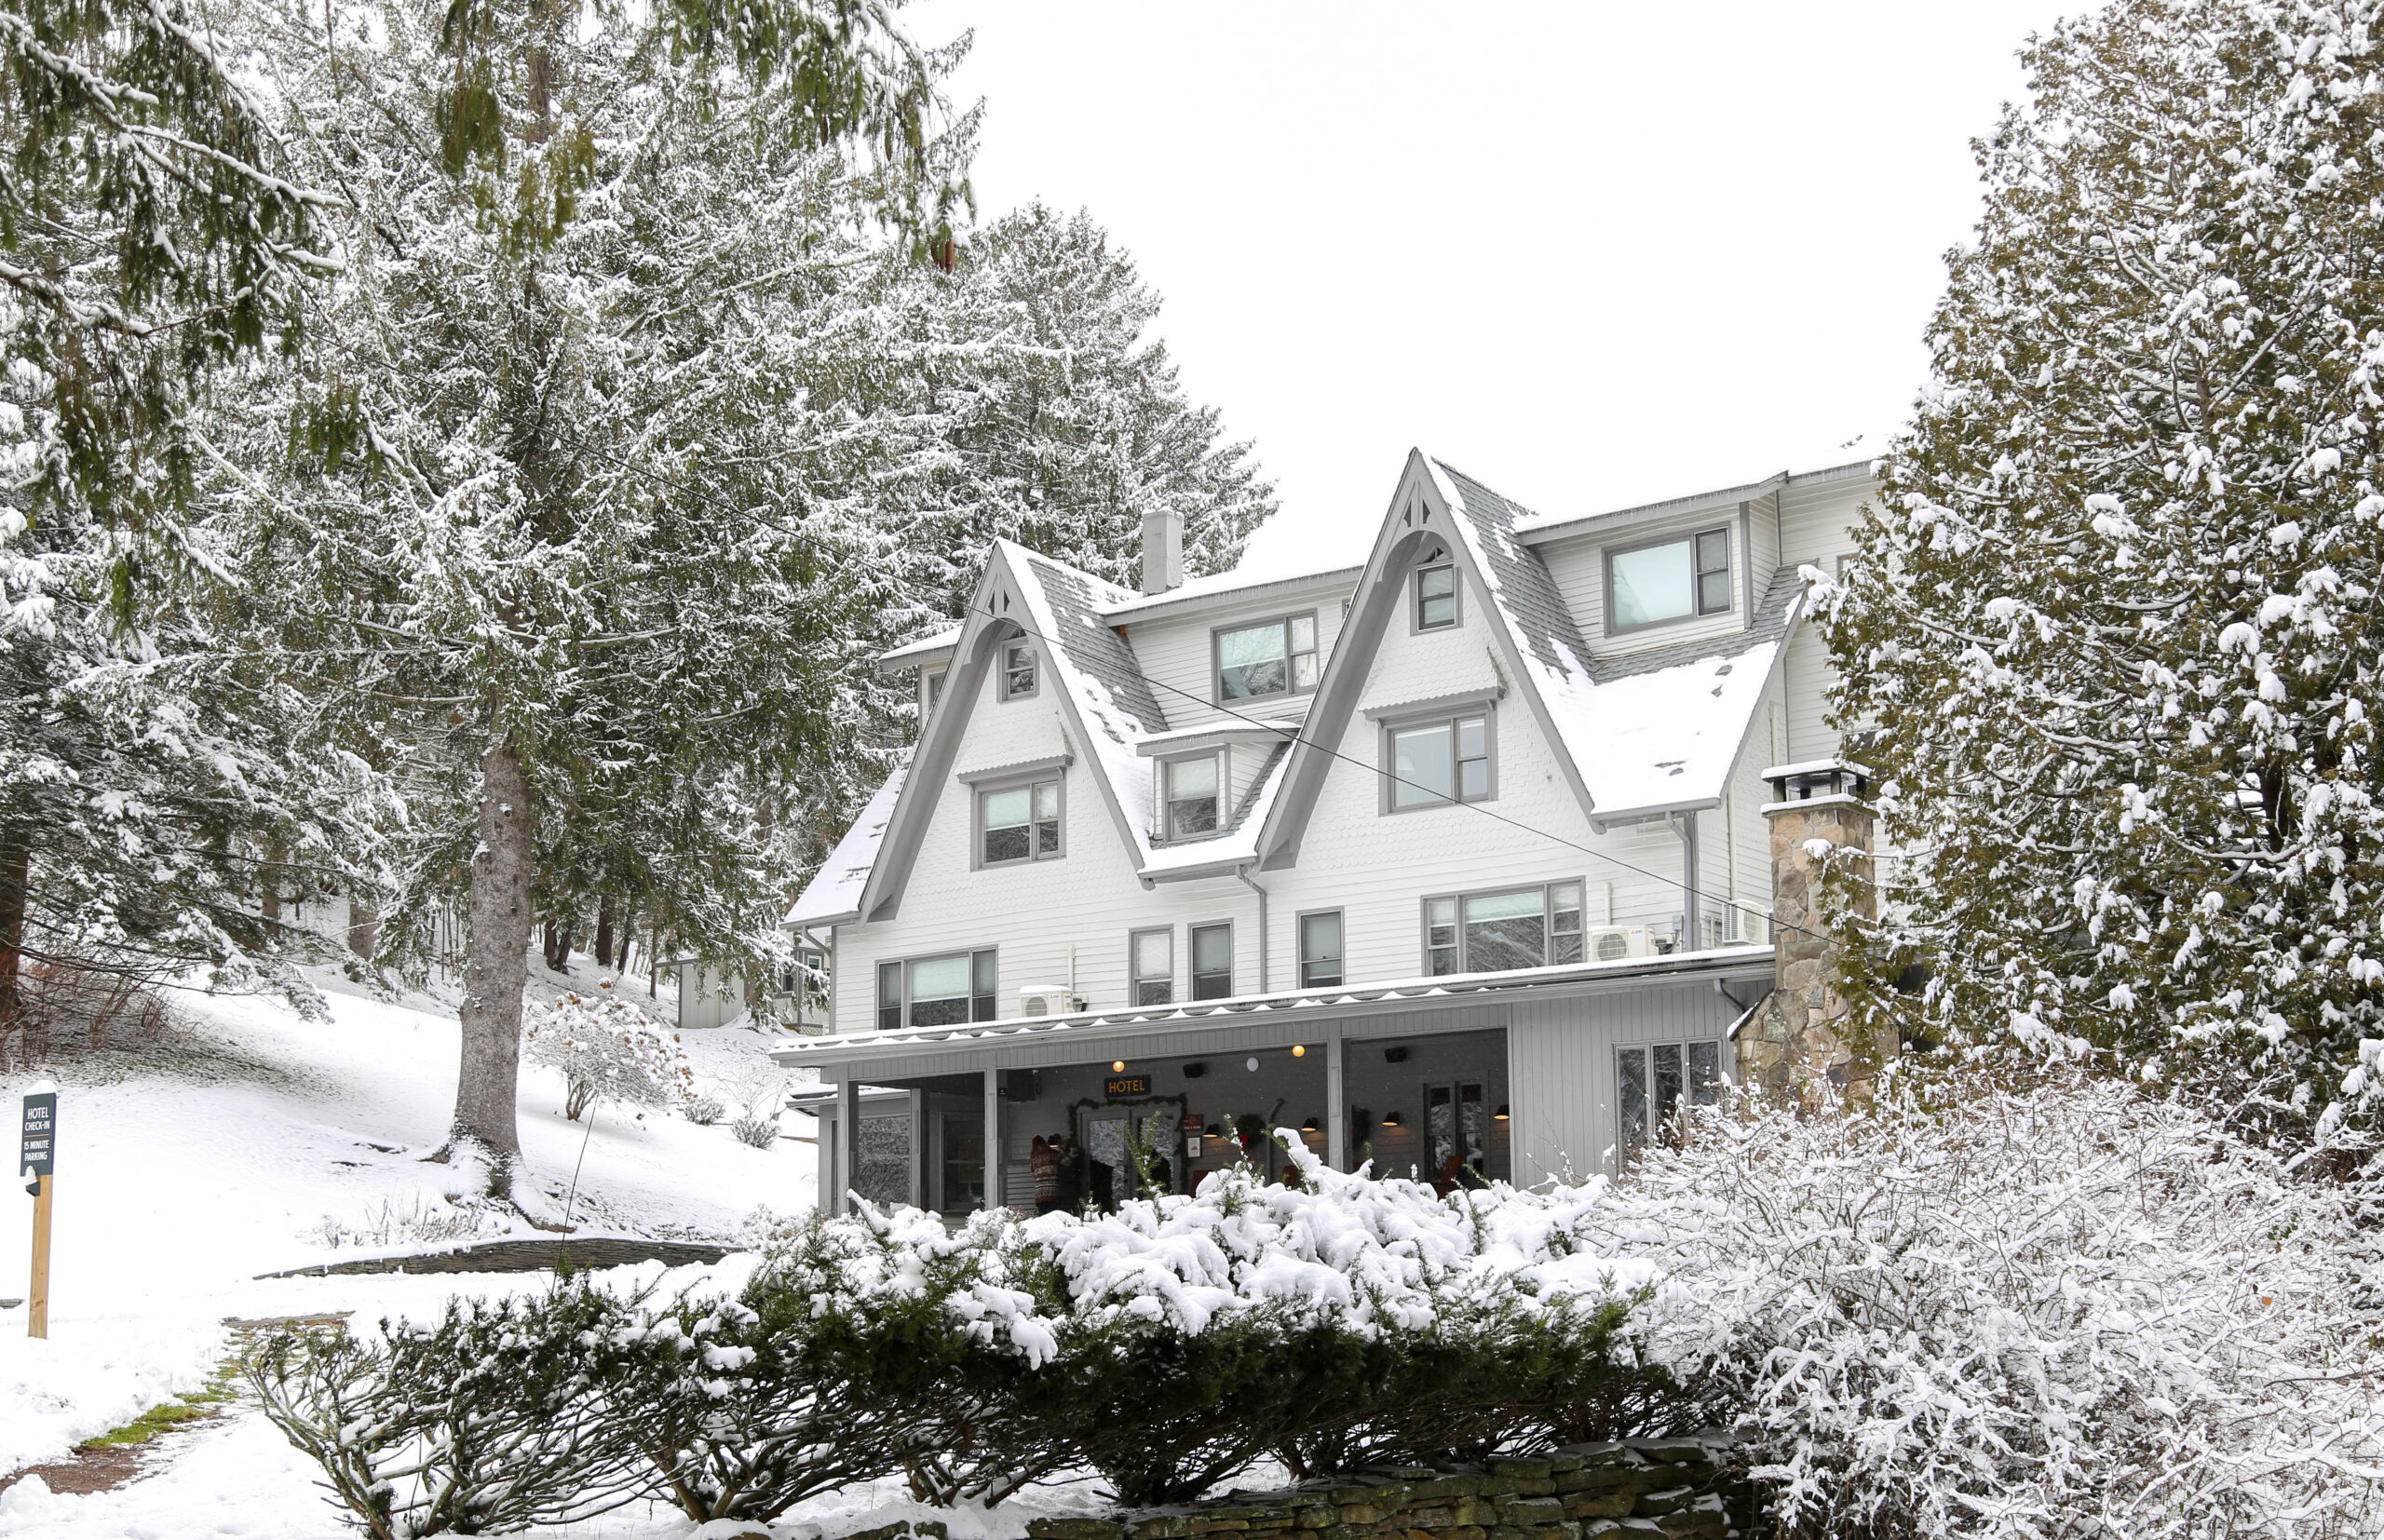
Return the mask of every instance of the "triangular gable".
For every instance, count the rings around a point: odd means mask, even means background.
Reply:
[[[1584,814],[1592,823],[1654,807],[1716,804],[1797,612],[1802,588],[1775,613],[1768,594],[1763,614],[1778,623],[1678,649],[1695,655],[1649,670],[1618,659],[1602,684],[1578,627],[1540,557],[1515,536],[1516,526],[1529,512],[1417,451],[1412,450],[1352,601],[1351,611],[1326,667],[1257,846],[1266,867],[1291,864],[1388,625],[1404,613],[1406,572],[1415,555],[1431,542],[1447,547],[1489,627],[1495,654],[1531,713]]]
[[[855,910],[858,917],[874,919],[899,898],[934,809],[952,783],[955,756],[1001,642],[1022,634],[1035,646],[1071,746],[1081,757],[1138,871],[1150,858],[1147,832],[1129,810],[1151,804],[1151,766],[1133,752],[1135,737],[1168,727],[1125,641],[1100,617],[1099,609],[1131,598],[1124,590],[1007,540],[996,539],[965,619],[938,707],[926,724]]]
[[[861,896],[878,856],[913,759],[912,751],[905,750],[898,757],[892,771],[806,885],[786,919],[786,925],[796,929],[844,923],[860,917]]]

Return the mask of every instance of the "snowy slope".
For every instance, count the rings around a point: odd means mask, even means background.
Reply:
[[[453,1015],[425,997],[394,1004],[332,993],[331,1020],[313,1023],[259,999],[184,1002],[189,1022],[157,1042],[93,1052],[61,1044],[47,1072],[61,1085],[49,1341],[27,1339],[23,1306],[0,1313],[0,1472],[62,1454],[74,1441],[117,1425],[174,1392],[196,1388],[222,1344],[221,1319],[354,1309],[362,1318],[438,1306],[450,1292],[540,1286],[544,1277],[342,1277],[259,1281],[254,1275],[380,1250],[413,1250],[391,1219],[459,1217],[444,1198],[449,1169],[419,1158],[440,1141],[452,1102],[458,1033]],[[786,1137],[767,1151],[738,1144],[724,1126],[704,1128],[654,1113],[640,1120],[601,1109],[591,1127],[562,1118],[560,1077],[525,1068],[519,1114],[529,1175],[558,1212],[579,1162],[576,1213],[590,1229],[693,1238],[733,1238],[761,1209],[795,1213],[814,1203],[816,1146]],[[763,1036],[727,1030],[684,1034],[700,1075],[723,1087],[759,1069]],[[27,1292],[30,1201],[0,1198],[0,1298]],[[0,1106],[9,1119],[30,1074],[0,1077]],[[785,1131],[808,1137],[810,1118],[788,1114]]]

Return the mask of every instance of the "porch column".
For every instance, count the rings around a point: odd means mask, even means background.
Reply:
[[[988,1209],[1003,1207],[1002,1183],[1001,1107],[999,1097],[999,1070],[989,1068],[983,1072],[983,1179],[984,1205]]]
[[[908,1201],[913,1208],[924,1208],[928,1128],[928,1105],[925,1092],[914,1089],[909,1092],[910,1119],[909,1172]]]
[[[1328,1161],[1334,1169],[1346,1172],[1350,1169],[1347,1102],[1344,1066],[1344,1044],[1342,1028],[1336,1022],[1330,1029],[1325,1044],[1328,1113]]]
[[[844,1213],[849,1209],[849,1196],[855,1175],[860,1114],[860,1088],[857,1076],[848,1072],[837,1090],[838,1112],[836,1134],[833,1189],[825,1207],[830,1213]]]

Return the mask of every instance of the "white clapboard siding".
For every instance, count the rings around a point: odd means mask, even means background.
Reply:
[[[1612,1169],[1617,1046],[1629,1043],[1685,1042],[1720,1038],[1741,1009],[1709,984],[1559,1000],[1524,998],[1512,1003],[1509,1027],[1509,1075],[1517,1141],[1511,1154],[1516,1182],[1523,1184]],[[1726,1074],[1736,1071],[1727,1042],[1722,1056]]]
[[[1692,516],[1676,517],[1616,532],[1553,541],[1537,547],[1593,657],[1618,657],[1631,653],[1737,633],[1746,627],[1746,569],[1740,549],[1741,533],[1736,505]],[[1636,546],[1654,539],[1719,527],[1727,530],[1731,545],[1732,609],[1722,614],[1656,626],[1614,636],[1606,635],[1605,551],[1608,546]],[[1770,568],[1757,568],[1757,598]]]
[[[1264,719],[1305,712],[1309,697],[1304,695],[1232,702],[1230,713],[1216,702],[1212,637],[1215,630],[1279,616],[1313,612],[1317,619],[1321,669],[1339,635],[1349,588],[1334,586],[1169,615],[1126,625],[1126,637],[1172,729],[1234,721],[1235,714]]]

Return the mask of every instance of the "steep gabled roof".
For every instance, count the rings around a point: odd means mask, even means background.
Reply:
[[[889,775],[806,886],[786,919],[786,925],[797,928],[842,923],[859,917],[861,896],[874,864],[913,761],[911,751],[902,751]]]

